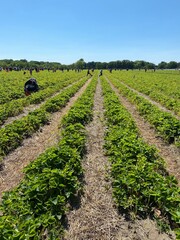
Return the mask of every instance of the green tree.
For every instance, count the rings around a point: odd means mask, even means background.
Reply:
[[[79,69],[83,69],[85,65],[84,58],[83,60],[82,58],[78,60],[75,64],[76,68]]]
[[[134,62],[134,68],[137,69],[144,69],[146,63],[144,62],[146,61],[138,60]]]
[[[170,69],[176,69],[178,66],[177,62],[173,61],[171,61],[167,64],[167,68]]]
[[[145,66],[147,70],[148,69],[155,69],[156,67],[156,65],[152,63],[147,62]]]
[[[166,62],[162,61],[160,61],[162,62],[158,64],[158,69],[164,69],[168,68],[168,64]]]

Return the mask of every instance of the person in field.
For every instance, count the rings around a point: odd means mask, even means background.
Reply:
[[[102,70],[101,68],[99,75],[100,76],[102,76]]]
[[[92,76],[92,73],[91,75],[89,68],[87,71],[87,77],[88,75]]]
[[[32,94],[30,93],[37,92],[39,89],[39,87],[35,78],[31,78],[25,83],[24,87],[24,91],[26,96],[28,96]]]

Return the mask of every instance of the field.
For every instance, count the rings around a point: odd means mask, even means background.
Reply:
[[[26,97],[24,93],[24,82],[31,77],[28,71],[25,75],[22,71],[0,72],[0,174],[0,196],[1,200],[0,211],[0,239],[62,239],[67,240],[74,239],[96,239],[100,240],[113,239],[161,240],[180,239],[180,75],[179,71],[159,70],[155,71],[123,70],[103,71],[103,75],[99,77],[99,71],[95,70],[90,78],[85,69],[79,72],[73,71],[58,71],[45,71],[33,72],[32,76],[37,79],[40,88],[38,92]]]

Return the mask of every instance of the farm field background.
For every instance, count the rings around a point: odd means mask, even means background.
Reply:
[[[134,231],[137,227],[137,218],[143,230],[143,235],[141,239],[153,239],[154,233],[157,239],[180,239],[180,96],[180,71],[161,71],[115,70],[111,72],[103,69],[103,75],[99,77],[99,70],[92,71],[92,77],[88,76],[86,70],[78,71],[58,71],[54,72],[45,70],[37,73],[33,72],[32,77],[36,78],[40,87],[40,91],[25,98],[23,89],[25,81],[31,77],[28,71],[25,75],[22,71],[0,72],[0,124],[1,192],[2,200],[1,204],[0,235],[1,239],[74,239],[89,239],[100,239],[124,239],[128,233],[131,240],[140,238],[140,231]],[[70,214],[76,214],[76,208],[83,209],[83,201],[91,208],[104,205],[96,199],[101,197],[101,188],[91,187],[96,189],[94,202],[84,197],[83,191],[87,187],[86,172],[98,162],[98,158],[105,161],[102,184],[105,190],[104,195],[111,195],[113,206],[111,212],[115,214],[113,209],[116,209],[116,229],[113,224],[111,215],[108,229],[103,222],[106,217],[100,215],[100,222],[104,228],[99,227],[95,210],[87,223],[84,219],[88,217],[82,212],[77,217],[79,222],[84,221],[85,226],[80,229],[73,225]],[[96,153],[94,160],[83,166],[88,160],[87,154],[96,152],[94,145],[101,147],[102,152],[101,157]],[[151,232],[143,223],[143,219],[152,219]],[[128,217],[129,221],[123,218],[124,229],[121,230],[122,220],[117,220],[122,216]],[[95,182],[100,172],[91,177],[91,182]],[[67,218],[75,229],[65,224]],[[89,125],[93,122],[92,130],[87,131]],[[98,110],[94,110],[98,105],[102,105]],[[79,207],[73,205],[79,201]],[[97,135],[101,128],[102,135]],[[37,143],[37,150],[33,148]],[[128,231],[131,224],[132,231]],[[90,143],[91,138],[95,139]],[[108,191],[112,188],[112,192]]]

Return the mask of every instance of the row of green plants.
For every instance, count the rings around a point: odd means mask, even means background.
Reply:
[[[113,75],[129,85],[138,90],[139,88],[143,90],[143,86],[144,87],[144,91],[148,94],[151,92],[156,91],[160,93],[162,93],[170,98],[179,99],[180,95],[180,87],[179,83],[180,75],[178,71],[157,71],[153,72],[149,71],[146,72],[142,71],[138,71],[134,70],[136,71],[122,71],[118,73],[118,72],[113,71]]]
[[[163,75],[156,72],[151,73],[145,72],[136,71],[124,72],[121,71],[120,73],[114,71],[112,75],[132,88],[147,95],[152,99],[158,102],[164,106],[168,109],[173,111],[178,115],[180,116],[180,74],[173,75],[173,74],[169,75],[168,73]]]
[[[22,113],[25,106],[29,106],[31,104],[36,104],[40,103],[49,97],[50,97],[55,93],[61,90],[71,84],[80,80],[80,76],[76,76],[69,79],[65,78],[60,81],[55,82],[52,86],[48,87],[45,89],[35,93],[25,98],[21,98],[19,99],[13,100],[4,104],[0,105],[0,125],[3,125],[4,121],[10,117],[16,116],[21,113]]]
[[[64,107],[69,100],[87,80],[85,78],[66,89],[59,94],[52,98],[47,100],[40,108],[32,112],[31,112],[26,116],[18,120],[16,120],[12,123],[7,125],[3,128],[0,129],[0,156],[2,157],[6,155],[13,150],[20,146],[22,142],[24,139],[29,137],[35,132],[42,126],[48,123],[50,119],[50,113],[52,113],[58,111],[63,107]]]
[[[180,147],[180,121],[175,117],[169,113],[165,112],[161,110],[156,106],[141,96],[122,84],[118,79],[111,78],[110,80],[118,89],[124,96],[128,97],[129,100],[134,104],[136,104],[138,110],[141,115],[150,122],[150,124],[154,126],[159,135],[167,142],[169,143],[173,143],[178,147]]]
[[[41,89],[41,90],[45,89],[50,86],[57,81],[57,80],[56,76],[52,76],[51,74],[51,79],[49,82],[49,73],[45,72],[38,74],[36,73],[32,76],[29,74],[24,75],[23,72],[13,71],[11,72],[0,72],[0,89],[1,93],[0,98],[0,104],[3,104],[11,101],[17,99],[24,98],[26,97],[23,90],[24,90],[24,85],[27,80],[32,77],[37,79],[39,85]]]
[[[29,165],[25,169],[25,178],[14,190],[4,193],[4,194],[0,208],[2,215],[0,218],[0,237],[2,240],[23,239],[32,240],[45,239],[60,239],[63,234],[63,225],[67,209],[67,203],[71,204],[72,200],[77,196],[82,187],[83,170],[81,164],[81,162],[86,151],[85,142],[86,144],[86,136],[85,125],[92,119],[93,115],[92,109],[93,107],[93,98],[97,82],[94,77],[91,82],[81,97],[77,101],[66,116],[63,119],[61,123],[61,139],[57,146],[48,149]]]
[[[23,71],[2,72],[0,72],[0,93],[1,91],[0,98],[0,105],[11,101],[17,99],[22,98],[26,98],[26,97],[24,93],[24,85],[27,80],[31,78],[35,78],[37,81],[41,91],[47,88],[51,88],[58,82],[68,80],[72,78],[85,76],[85,73],[82,72],[78,73],[72,71],[63,73],[59,71],[54,73],[52,72],[48,72],[46,69],[45,71],[41,71],[37,73],[33,71],[33,75],[29,75],[29,70],[24,76]]]
[[[146,144],[141,137],[135,124],[129,112],[122,106],[118,97],[112,90],[109,84],[103,77],[102,82],[105,111],[105,116],[107,120],[107,130],[105,136],[105,146],[106,152],[112,164],[111,167],[113,194],[116,202],[120,210],[123,211],[132,218],[138,215],[142,217],[150,216],[156,219],[160,223],[162,228],[167,229],[176,229],[177,239],[180,239],[180,188],[178,188],[177,181],[174,176],[169,175],[165,168],[164,160],[158,155],[157,149],[153,146]]]

